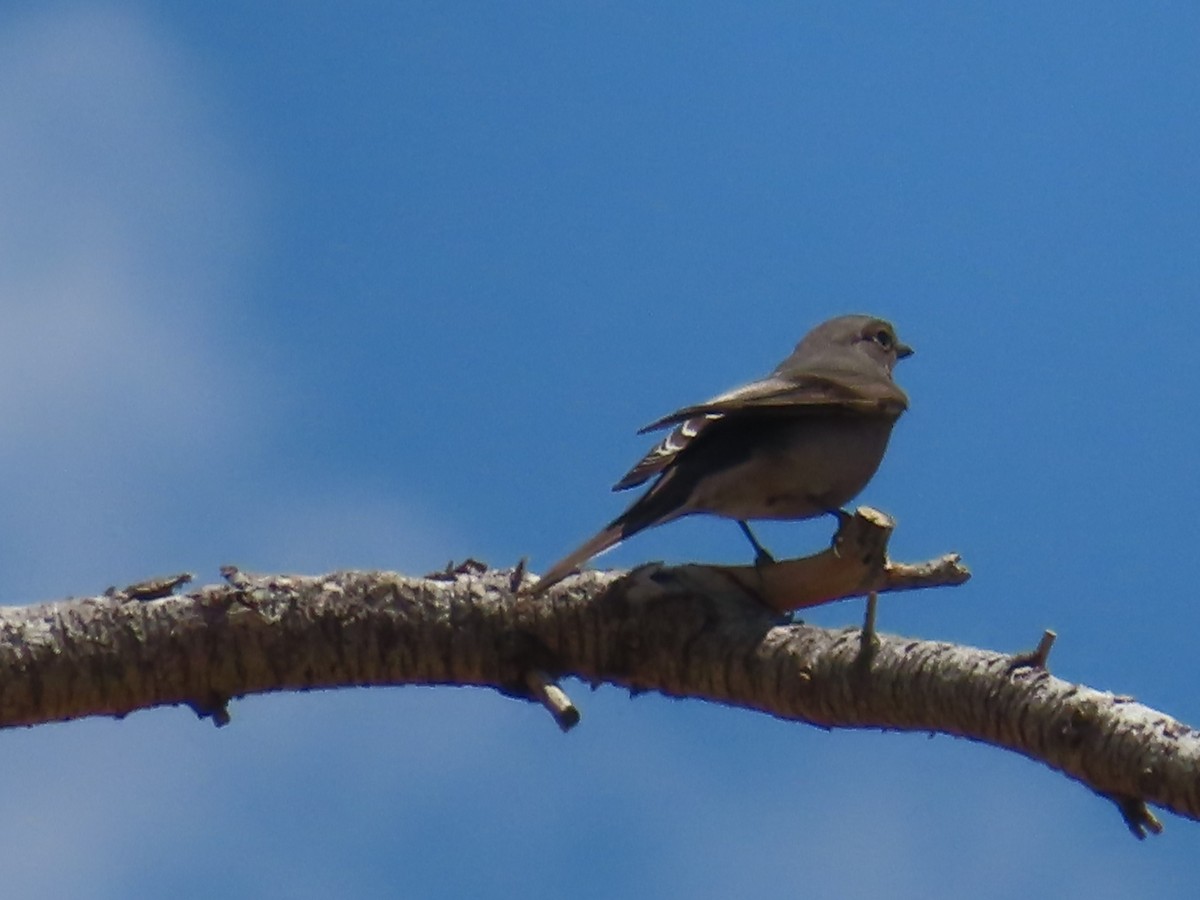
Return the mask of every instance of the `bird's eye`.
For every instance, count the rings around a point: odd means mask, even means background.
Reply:
[[[885,350],[891,349],[894,343],[894,339],[891,333],[887,330],[881,329],[873,335],[874,340]]]

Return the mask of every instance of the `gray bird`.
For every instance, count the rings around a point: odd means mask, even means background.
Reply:
[[[593,557],[636,533],[688,515],[703,513],[735,519],[754,547],[758,564],[773,561],[746,524],[751,519],[802,520],[838,511],[867,485],[882,460],[894,423],[907,407],[908,398],[891,378],[895,362],[912,354],[912,349],[898,340],[890,322],[866,315],[848,315],[829,320],[810,331],[769,376],[666,416],[641,429],[641,433],[677,426],[612,488],[617,491],[636,487],[655,477],[652,486],[618,517],[547,571],[531,592],[541,593]]]

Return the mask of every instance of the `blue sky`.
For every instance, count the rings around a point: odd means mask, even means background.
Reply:
[[[1026,649],[1055,627],[1054,671],[1200,723],[1194,582],[1200,253],[1200,10],[1189,4],[689,4],[49,4],[0,16],[0,480],[0,602],[21,603],[88,593],[183,568],[211,582],[224,562],[266,572],[381,566],[418,574],[464,556],[544,567],[623,508],[607,488],[648,446],[635,429],[663,413],[767,372],[816,321],[851,310],[886,315],[918,353],[897,372],[912,401],[880,473],[861,498],[899,519],[893,554],[913,561],[957,549],[976,571],[965,588],[884,598],[881,630],[1006,650]],[[1200,825],[1169,818],[1165,836],[1136,844],[1109,805],[1035,763],[952,738],[819,731],[739,711],[572,685],[584,723],[562,737],[542,711],[483,691],[412,688],[250,698],[222,731],[175,709],[0,734],[0,858],[14,896],[664,896],[1128,896],[1152,882],[1159,897],[1192,897]],[[728,522],[690,520],[639,536],[605,560],[747,560],[745,541]],[[777,554],[806,554],[828,539],[828,522],[764,527]],[[809,617],[828,626],[858,623],[862,604],[847,602]]]

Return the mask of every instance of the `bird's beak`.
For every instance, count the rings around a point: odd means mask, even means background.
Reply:
[[[895,346],[897,359],[902,359],[913,355],[914,351],[912,347],[902,342],[897,342]]]

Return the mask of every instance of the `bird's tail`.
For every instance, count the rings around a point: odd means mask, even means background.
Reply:
[[[569,575],[591,558],[617,545],[627,536],[623,517],[615,520],[594,536],[549,568],[528,592],[530,596],[537,596]]]
[[[664,524],[691,512],[686,503],[691,490],[691,483],[676,478],[676,470],[670,470],[657,481],[623,513],[611,522],[601,531],[551,567],[530,591],[533,596],[541,594],[591,558],[609,549],[644,529]]]

